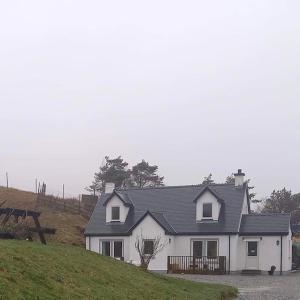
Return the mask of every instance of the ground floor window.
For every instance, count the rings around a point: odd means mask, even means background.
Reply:
[[[116,241],[110,240],[108,241],[100,241],[100,252],[102,255],[115,257],[116,258],[123,258],[123,241]]]
[[[211,257],[217,257],[218,255],[218,240],[192,240],[192,256],[200,257],[204,256]]]
[[[152,255],[154,252],[154,240],[145,239],[147,240],[143,240],[143,246],[144,254],[148,255]]]

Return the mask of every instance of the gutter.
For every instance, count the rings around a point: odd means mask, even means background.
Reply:
[[[281,244],[280,242],[281,246],[280,263],[280,275],[282,275],[282,270],[283,262],[282,264],[283,258],[283,247],[282,242],[283,238],[281,234],[280,238],[281,236]]]
[[[229,237],[229,255],[228,270],[228,274],[230,274],[231,270],[231,235],[227,236]]]

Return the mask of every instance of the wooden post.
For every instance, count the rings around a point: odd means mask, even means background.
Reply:
[[[37,216],[33,216],[33,219],[35,224],[38,231],[39,236],[41,241],[45,246],[46,244],[46,240],[43,233],[42,229]]]
[[[63,183],[63,200],[65,197],[65,187]]]
[[[81,202],[80,204],[81,200],[80,195],[79,196],[79,202],[78,200],[79,206],[79,216],[81,213]]]
[[[9,188],[9,183],[8,176],[8,172],[6,172],[6,180],[7,188]]]
[[[167,259],[167,273],[170,273],[170,256],[168,256]]]

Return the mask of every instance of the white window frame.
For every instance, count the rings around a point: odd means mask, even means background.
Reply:
[[[114,220],[115,222],[120,221],[121,214],[121,210],[120,206],[112,206],[111,209],[111,219],[112,223]],[[113,210],[114,208],[118,208],[119,210],[119,218],[117,219],[113,219]]]
[[[202,219],[212,220],[213,218],[213,203],[211,202],[204,202],[202,205]],[[206,204],[210,204],[211,206],[211,217],[204,217],[204,205]]]
[[[196,239],[191,239],[190,248],[190,256],[192,256],[194,255],[193,250],[193,243],[196,241],[201,241],[202,243],[202,251],[203,257],[207,257],[207,242],[212,241],[217,242],[217,258],[219,255],[219,239],[215,239],[207,238],[202,239],[194,238]]]
[[[145,246],[144,245],[145,241],[149,241],[153,242],[153,252],[154,250],[154,243],[155,239],[149,239],[145,238],[147,239],[143,239],[143,248],[145,251]],[[145,254],[144,252],[144,255],[149,255],[149,256],[154,254]]]
[[[103,252],[103,243],[105,242],[109,242],[110,244],[110,254],[109,256],[117,259],[119,257],[114,257],[114,242],[122,242],[122,256],[124,259],[124,240],[120,239],[100,239],[99,242],[99,254],[104,255]]]

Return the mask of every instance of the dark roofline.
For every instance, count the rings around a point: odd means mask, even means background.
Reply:
[[[134,229],[144,220],[146,216],[150,215],[165,231],[166,234],[172,234],[151,212],[152,211],[146,211],[146,213],[131,227],[128,231],[129,234],[131,234]],[[165,220],[169,225],[171,228],[170,224],[167,221],[165,217],[163,216]]]
[[[125,206],[130,207],[133,205],[131,204],[130,204],[124,200],[116,190],[114,190],[111,194],[106,200],[103,204],[103,206],[106,206],[109,201],[115,196],[116,196],[122,201]]]
[[[289,235],[289,232],[251,232],[245,233],[241,232],[240,231],[239,236],[278,236]]]
[[[215,196],[220,203],[221,204],[225,203],[223,202],[225,201],[211,189],[210,186],[207,185],[196,197],[193,201],[195,204],[199,198],[207,191],[208,191]]]

